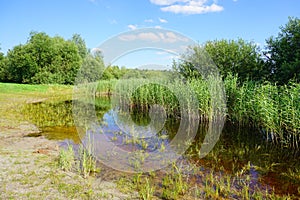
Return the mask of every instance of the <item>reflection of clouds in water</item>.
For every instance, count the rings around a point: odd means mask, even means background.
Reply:
[[[111,138],[116,136],[118,139],[112,142],[116,143],[120,147],[124,149],[127,148],[124,144],[124,139],[135,139],[139,142],[133,145],[138,149],[143,149],[140,143],[143,141],[147,143],[147,151],[149,152],[154,151],[160,148],[162,144],[166,146],[169,142],[168,138],[168,132],[164,126],[164,124],[160,127],[159,131],[151,126],[146,127],[142,126],[135,126],[135,132],[139,134],[135,135],[130,133],[123,132],[119,127],[115,120],[120,117],[120,114],[112,109],[104,114],[103,118],[102,125],[95,125],[93,129],[88,131],[88,134],[99,133],[93,137],[97,140],[102,140],[111,141]],[[162,112],[160,106],[153,106],[154,107],[150,112],[150,116],[151,114],[154,121],[159,120],[153,116],[158,112]],[[128,127],[128,129],[132,127],[126,124],[124,120],[123,125]],[[128,145],[132,147],[132,144]]]
[[[131,113],[114,110],[113,110],[108,113],[110,113],[109,115],[105,115],[104,118],[108,118],[109,122],[110,121],[114,120],[114,126],[115,126],[119,127],[121,131],[126,133],[128,135],[137,138],[146,138],[155,136],[155,135],[163,129],[166,119],[166,113],[163,107],[158,105],[152,105],[150,108],[149,113],[150,119],[150,123],[146,126],[137,125],[132,119]]]

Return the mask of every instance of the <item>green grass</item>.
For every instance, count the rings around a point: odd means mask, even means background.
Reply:
[[[31,85],[23,84],[5,83],[0,83],[0,93],[12,93],[35,92],[45,92],[51,87],[48,85]]]
[[[74,166],[75,156],[72,144],[67,146],[69,147],[66,149],[61,149],[59,153],[59,157],[58,162],[59,167],[63,170],[68,171],[72,170],[73,164]]]

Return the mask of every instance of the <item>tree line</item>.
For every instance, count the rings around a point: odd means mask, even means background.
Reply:
[[[272,36],[266,40],[266,46],[264,50],[261,50],[259,46],[253,42],[248,42],[242,39],[234,40],[222,40],[208,41],[202,46],[194,46],[189,49],[190,52],[182,56],[182,59],[178,62],[173,62],[173,68],[187,78],[196,78],[200,76],[199,70],[199,66],[193,66],[193,60],[201,60],[201,56],[203,56],[203,50],[208,53],[211,59],[218,68],[220,73],[224,78],[229,75],[238,76],[239,81],[257,81],[261,82],[266,81],[272,82],[281,85],[286,84],[290,81],[299,82],[300,78],[300,19],[290,17],[288,23],[280,27],[280,31],[276,37]]]
[[[26,43],[18,45],[9,50],[6,55],[0,52],[0,81],[4,82],[38,84],[74,84],[77,74],[81,73],[91,81],[95,81],[101,79],[119,79],[125,74],[129,77],[142,77],[155,74],[155,72],[147,70],[131,70],[114,66],[105,67],[102,59],[101,52],[92,52],[86,46],[84,39],[78,34],[74,34],[71,39],[66,40],[59,36],[51,37],[43,32],[31,32]],[[202,45],[190,47],[191,54],[182,55],[183,59],[173,62],[173,68],[187,78],[196,78],[200,76],[199,72],[196,67],[191,64],[190,60],[199,58],[199,54],[203,48],[208,54],[218,68],[222,76],[225,77],[229,74],[237,76],[240,81],[250,80],[255,81],[269,81],[281,85],[285,84],[292,80],[295,81],[300,81],[300,20],[297,18],[290,17],[286,25],[280,27],[280,31],[276,37],[272,36],[266,40],[266,47],[262,51],[259,46],[253,42],[248,42],[242,39],[234,40],[219,40],[209,41]]]

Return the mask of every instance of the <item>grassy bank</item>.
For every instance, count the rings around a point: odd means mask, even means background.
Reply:
[[[0,81],[0,92],[3,93],[32,93],[36,92],[41,93],[45,93],[53,91],[58,92],[62,90],[66,90],[70,91],[71,88],[72,90],[72,86],[68,85],[36,85],[24,84],[6,83],[1,83]]]
[[[73,90],[71,86],[57,85],[34,85],[20,84],[4,83],[0,83],[0,102],[1,106],[0,109],[0,114],[1,118],[12,121],[10,123],[16,124],[20,121],[24,120],[24,117],[21,111],[24,105],[31,102],[37,102],[47,100],[64,99],[71,98]],[[6,121],[2,123],[7,123]]]

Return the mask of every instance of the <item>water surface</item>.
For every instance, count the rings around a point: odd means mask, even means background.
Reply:
[[[299,151],[280,147],[268,140],[267,136],[261,131],[255,129],[238,127],[228,121],[224,127],[219,140],[212,151],[204,159],[199,159],[198,153],[204,138],[207,133],[208,127],[207,123],[200,123],[198,128],[197,137],[185,154],[181,159],[187,159],[206,169],[212,169],[235,175],[246,165],[250,166],[249,173],[251,177],[251,187],[270,188],[275,188],[275,192],[286,194],[288,193],[298,195],[299,179],[300,170]],[[122,118],[122,114],[111,107],[110,98],[98,98],[95,102],[95,108],[98,121],[94,130],[86,130],[86,134],[96,133],[93,137],[97,140],[106,140],[111,142],[119,148],[127,152],[142,150],[146,152],[158,151],[167,147],[177,133],[180,125],[180,119],[166,119],[162,126],[157,129],[143,129],[151,123],[151,113],[139,112],[132,112],[128,118],[128,128],[134,123],[139,129],[133,130],[139,135],[134,136],[128,129],[124,130],[126,123],[126,119]],[[86,135],[78,134],[73,120],[72,111],[72,100],[67,101],[55,102],[43,102],[27,105],[25,111],[27,118],[33,121],[42,131],[42,135],[49,139],[60,141],[62,145],[68,143],[79,144]],[[122,124],[120,129],[120,119],[122,119]],[[143,130],[142,136],[139,130]]]

